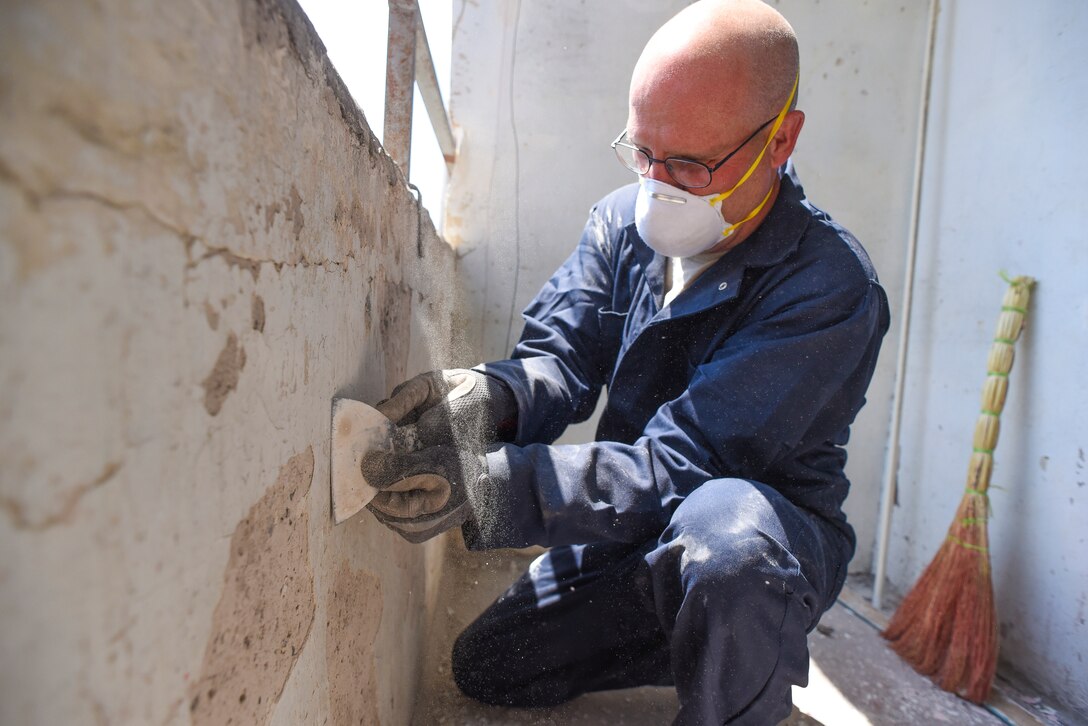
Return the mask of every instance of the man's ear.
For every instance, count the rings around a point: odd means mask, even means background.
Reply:
[[[805,120],[805,112],[798,110],[791,110],[784,118],[782,124],[768,148],[768,152],[773,168],[779,168],[786,163],[794,149]]]

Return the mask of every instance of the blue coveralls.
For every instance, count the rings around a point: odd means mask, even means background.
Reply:
[[[495,493],[464,530],[470,548],[543,546],[553,547],[457,639],[453,656],[454,678],[465,693],[488,703],[525,706],[550,706],[586,692],[646,684],[675,684],[680,706],[676,724],[775,724],[790,713],[790,685],[807,683],[807,633],[839,594],[854,547],[854,535],[841,510],[849,485],[843,471],[849,426],[862,405],[889,319],[887,300],[866,253],[851,234],[807,201],[789,164],[774,206],[760,227],[663,309],[665,260],[640,240],[633,223],[637,184],[621,188],[594,206],[578,246],[524,312],[525,328],[511,358],[482,367],[511,386],[520,411],[516,441],[488,452],[487,464]],[[609,393],[593,444],[548,446],[568,425],[590,416],[603,385]]]

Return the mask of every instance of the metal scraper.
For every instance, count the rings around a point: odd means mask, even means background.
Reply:
[[[376,409],[360,402],[344,398],[335,398],[332,403],[331,488],[333,515],[336,524],[343,522],[356,514],[372,500],[378,490],[368,484],[361,471],[361,462],[364,456],[373,451],[392,450],[394,424]]]

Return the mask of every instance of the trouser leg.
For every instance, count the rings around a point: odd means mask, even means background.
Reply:
[[[650,572],[642,557],[651,545],[638,548],[608,544],[554,548],[543,555],[456,640],[452,664],[455,681],[466,695],[493,705],[536,707],[552,706],[587,692],[669,682],[669,652],[650,594]]]
[[[726,479],[707,482],[680,504],[655,548],[647,554],[656,608],[669,642],[672,672],[680,704],[676,724],[778,724],[791,710],[790,686],[807,684],[808,654],[806,636],[841,587],[841,570],[845,565],[841,540],[815,518],[800,511],[770,487],[744,480]]]
[[[776,724],[790,713],[790,686],[807,683],[807,633],[838,592],[848,554],[832,528],[796,508],[771,488],[740,479],[707,481],[678,507],[660,538],[637,548],[607,544],[555,548],[538,559],[523,576],[456,640],[453,656],[454,678],[464,693],[487,703],[512,706],[551,706],[590,691],[675,682],[680,704],[677,724]]]

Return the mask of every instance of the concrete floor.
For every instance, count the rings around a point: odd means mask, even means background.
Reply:
[[[1040,717],[1007,699],[1002,691],[996,690],[989,710],[971,704],[941,690],[901,661],[879,636],[877,629],[888,615],[875,611],[849,587],[809,637],[811,659],[809,687],[794,689],[794,712],[782,726],[815,726],[951,724],[969,726],[1056,724],[1061,722]],[[451,537],[442,589],[449,594],[431,626],[435,644],[425,660],[423,683],[412,723],[422,726],[445,724],[460,726],[588,726],[592,725],[641,726],[669,724],[676,712],[676,696],[673,688],[648,687],[587,695],[556,708],[532,710],[488,707],[462,696],[450,678],[450,647],[457,634],[515,579],[537,553],[517,551],[466,553],[458,537]]]

